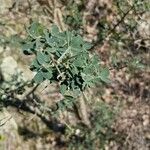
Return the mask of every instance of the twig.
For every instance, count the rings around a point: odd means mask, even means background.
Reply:
[[[2,119],[0,119],[0,126],[2,126],[7,123],[6,122],[8,122],[12,118],[12,116],[9,117],[7,118],[6,117]],[[1,121],[4,121],[2,124]],[[7,119],[7,120],[6,120]],[[5,120],[5,121],[4,120]]]
[[[25,95],[21,100],[23,101],[18,107],[19,110],[22,106],[24,101],[28,100],[29,96],[33,93],[34,93],[37,88],[39,85],[38,83],[34,88]]]
[[[108,30],[108,33],[106,37],[103,41],[103,44],[100,49],[102,49],[106,46],[104,45],[107,45],[108,41],[109,41],[111,36],[112,36],[113,33],[119,25],[123,22],[125,18],[130,12],[134,7],[135,6],[131,6],[129,10],[125,13],[124,12],[124,16],[119,20],[121,21],[117,21],[119,22],[115,25],[114,26],[109,32]],[[94,47],[97,46],[99,42],[97,42],[97,45],[96,43]]]
[[[91,128],[91,123],[88,117],[87,107],[85,102],[86,98],[84,94],[82,93],[83,96],[81,97],[79,102],[80,106],[80,110],[81,112],[82,118],[85,124],[90,128]]]

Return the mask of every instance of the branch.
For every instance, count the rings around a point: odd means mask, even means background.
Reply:
[[[85,102],[86,98],[83,92],[82,95],[82,96],[79,101],[81,114],[82,116],[83,121],[90,129],[91,127],[91,123],[88,116],[87,107]]]

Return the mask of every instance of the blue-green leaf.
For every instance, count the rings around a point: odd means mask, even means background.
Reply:
[[[60,92],[64,95],[67,89],[67,86],[65,84],[61,84],[63,85],[60,85]]]
[[[87,50],[91,49],[92,45],[91,43],[85,42],[83,45],[83,47]]]
[[[109,69],[105,68],[103,69],[102,69],[99,76],[100,76],[100,78],[102,81],[107,83],[110,82],[109,77],[108,79],[109,75]]]
[[[43,72],[43,77],[46,79],[50,80],[51,79],[53,75],[52,74],[52,69],[50,68],[48,68],[46,72]]]
[[[43,75],[42,72],[36,72],[38,73],[34,76],[33,80],[38,84],[39,84],[44,81]]]
[[[51,33],[53,36],[57,36],[55,35],[59,34],[59,29],[56,25],[52,25],[51,29]]]
[[[37,52],[37,59],[40,64],[45,64],[45,63],[50,61],[50,60],[49,56],[41,52]]]
[[[27,30],[27,31],[32,38],[36,38],[44,35],[44,26],[39,23],[35,22],[33,22]]]
[[[23,44],[22,47],[23,52],[25,55],[29,55],[33,54],[34,46],[34,42],[28,42],[30,43]]]

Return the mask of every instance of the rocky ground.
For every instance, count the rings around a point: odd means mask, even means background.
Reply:
[[[110,74],[111,84],[102,89],[98,87],[88,92],[88,97],[95,101],[99,99],[114,108],[117,108],[118,112],[111,127],[115,136],[104,146],[106,150],[150,150],[150,67],[149,69],[150,62],[150,44],[148,40],[144,43],[144,48],[139,47],[139,49],[134,47],[136,45],[131,45],[128,50],[119,51],[115,46],[113,48],[109,41],[109,36],[102,45],[99,41],[94,48],[94,50],[101,59],[101,63],[110,67]],[[43,23],[44,25],[49,27],[53,23],[57,24],[63,31],[71,26],[65,24],[63,20],[63,15],[69,13],[65,10],[66,6],[64,1],[60,2],[53,0],[18,0],[20,1],[12,0],[1,0],[0,11],[0,85],[2,81],[9,82],[12,80],[12,76],[17,73],[23,72],[23,76],[19,80],[31,80],[34,75],[31,72],[28,67],[30,63],[30,57],[24,56],[17,41],[19,37],[24,38],[26,34],[25,30],[25,26],[28,26],[33,19]],[[37,113],[30,111],[30,112],[23,110],[18,110],[14,104],[3,108],[0,112],[0,149],[5,150],[22,150],[24,149],[29,150],[68,149],[64,135],[50,127],[49,123],[55,123],[53,122],[47,122]],[[95,43],[97,42],[99,37],[98,19],[103,19],[106,15],[109,23],[115,21],[116,13],[112,3],[114,1],[93,0],[92,2],[88,1],[82,16],[87,21],[81,28],[85,29],[82,34],[87,41]],[[56,86],[48,86],[45,90],[45,85],[41,85],[37,90],[37,95],[41,98],[45,100],[46,106],[51,104],[50,100],[58,101],[56,100],[60,98]],[[112,54],[116,54],[117,59],[117,63],[122,63],[130,56],[136,56],[142,58],[142,63],[146,66],[142,69],[136,69],[132,66],[134,65],[117,68],[112,68]],[[140,20],[137,32],[139,33],[140,39],[150,39],[150,24],[147,23],[150,18],[149,12],[141,14],[144,21]],[[62,124],[66,120],[73,125],[77,123],[74,114],[66,112],[60,116]],[[139,43],[138,39],[134,44]],[[125,50],[128,47],[122,46]],[[77,0],[76,3],[81,2]]]

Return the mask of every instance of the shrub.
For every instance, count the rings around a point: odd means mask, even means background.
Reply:
[[[99,60],[97,56],[89,53],[90,48],[91,49],[92,45],[84,41],[82,37],[73,31],[68,31],[60,32],[57,26],[53,25],[50,30],[46,29],[41,24],[33,22],[27,30],[28,36],[23,45],[23,50],[24,54],[29,55],[35,55],[35,56],[30,67],[31,71],[36,72],[33,81],[38,84],[42,83],[44,80],[48,80],[51,83],[56,83],[59,85],[60,91],[64,98],[65,99],[58,104],[62,107],[62,103],[67,106],[69,106],[70,102],[74,102],[77,97],[88,87],[92,87],[99,82],[109,82],[108,76],[109,74],[109,70],[100,66]]]

